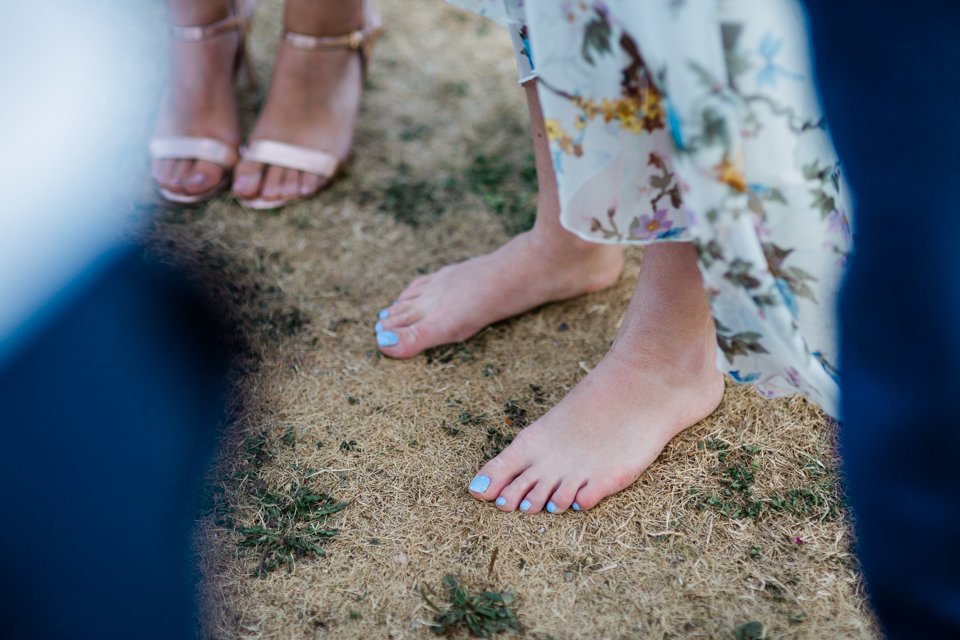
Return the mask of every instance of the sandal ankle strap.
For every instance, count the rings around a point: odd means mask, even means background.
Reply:
[[[243,2],[234,3],[231,15],[221,20],[206,25],[194,26],[178,26],[174,25],[170,27],[173,37],[179,40],[189,42],[199,42],[229,32],[238,32],[243,35],[247,30],[256,4],[255,0],[247,0]]]
[[[383,30],[382,26],[378,20],[348,34],[337,36],[316,36],[289,31],[285,31],[284,38],[286,43],[293,47],[305,50],[317,50],[322,49],[345,48],[357,51],[363,50],[373,43]]]

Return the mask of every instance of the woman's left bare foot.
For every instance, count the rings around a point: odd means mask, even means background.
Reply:
[[[629,486],[641,475],[674,436],[711,414],[723,399],[723,377],[716,367],[716,334],[691,246],[654,246],[647,250],[636,293],[620,333],[609,354],[559,404],[521,433],[506,450],[483,466],[468,488],[478,500],[493,501],[502,510],[536,513],[544,509],[552,513],[593,508],[600,500]]]

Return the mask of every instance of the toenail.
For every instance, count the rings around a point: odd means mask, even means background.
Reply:
[[[377,342],[380,347],[391,347],[398,344],[398,337],[396,333],[388,331],[382,331],[377,334]]]
[[[530,510],[532,508],[532,504],[528,499],[527,501],[526,499],[521,502],[520,506],[520,510],[525,512]]]
[[[571,507],[574,511],[580,511],[581,509],[580,505],[578,503],[574,502]]]
[[[471,492],[478,493],[484,493],[489,487],[491,482],[490,478],[484,475],[479,475],[472,480],[468,488]]]
[[[548,501],[547,506],[546,504],[546,509],[549,513],[554,514],[558,512],[559,510],[555,504],[551,501]]]
[[[383,323],[378,321],[375,325],[375,330],[378,334],[379,333],[383,331]]]
[[[187,183],[191,185],[199,185],[203,184],[206,180],[205,176],[201,173],[197,172],[192,174],[188,179]]]
[[[384,309],[379,312],[378,316],[380,320],[382,320],[388,318],[390,314],[388,309]]]
[[[498,507],[502,507],[506,505],[507,503],[507,499],[501,496],[496,499],[495,503]]]
[[[245,177],[238,177],[234,183],[234,188],[238,190],[242,190],[246,189],[251,182],[249,178]]]

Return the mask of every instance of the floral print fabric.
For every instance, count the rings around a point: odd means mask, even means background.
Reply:
[[[513,38],[523,79],[535,71],[560,190],[563,226],[587,240],[609,243],[693,242],[719,332],[718,364],[737,382],[753,383],[765,397],[802,392],[832,415],[837,416],[836,327],[834,305],[842,271],[851,248],[850,204],[813,89],[803,13],[796,0],[450,0],[505,24]]]

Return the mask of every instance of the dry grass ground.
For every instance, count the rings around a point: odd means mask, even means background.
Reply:
[[[401,363],[380,357],[373,347],[375,314],[415,275],[496,247],[531,218],[534,195],[524,106],[506,37],[491,24],[445,6],[440,0],[381,0],[389,31],[373,62],[353,160],[347,176],[319,197],[272,214],[245,210],[227,195],[197,209],[156,206],[160,216],[149,232],[155,254],[197,270],[228,302],[248,346],[239,360],[235,413],[214,478],[210,504],[198,533],[207,638],[428,638],[433,617],[420,591],[428,589],[443,599],[443,576],[453,574],[470,590],[513,591],[512,606],[528,638],[731,638],[739,624],[760,620],[771,638],[859,638],[877,635],[864,603],[837,481],[833,423],[802,399],[763,401],[749,389],[731,387],[717,414],[680,436],[636,485],[584,514],[509,516],[470,499],[464,487],[479,465],[521,426],[546,412],[603,356],[626,306],[640,262],[633,252],[621,281],[607,292],[545,307],[491,328],[469,342]],[[326,503],[323,493],[348,506],[313,523],[339,532],[321,545],[325,558],[308,552],[267,572],[277,558],[256,545],[277,531],[276,550],[310,544],[310,513]],[[263,2],[252,46],[262,76],[267,74],[279,28],[279,1]],[[241,103],[249,125],[264,95],[247,89]]]

